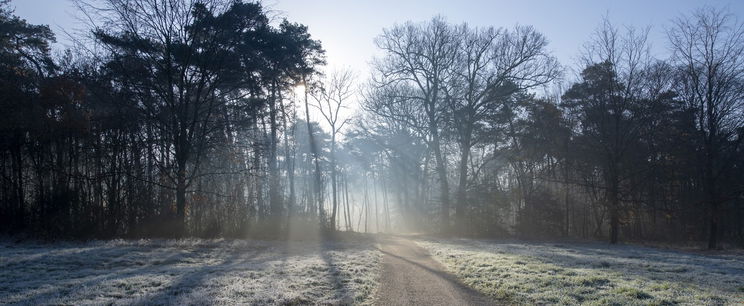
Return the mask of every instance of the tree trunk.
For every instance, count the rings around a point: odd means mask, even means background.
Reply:
[[[707,138],[705,141],[705,185],[704,187],[710,211],[709,222],[709,226],[708,249],[716,249],[718,245],[717,237],[719,228],[718,203],[716,185],[716,179],[714,171],[715,164],[719,147],[717,144],[718,130],[718,126],[715,124],[716,116],[714,112],[715,107],[709,85],[706,103],[706,113],[708,128]]]
[[[432,146],[434,151],[436,166],[436,170],[439,178],[440,184],[441,216],[441,228],[442,232],[449,232],[450,228],[449,211],[450,211],[449,188],[447,177],[446,161],[445,161],[441,151],[439,135],[436,127],[431,127],[432,139]]]
[[[11,152],[13,159],[16,181],[15,191],[17,200],[16,229],[21,230],[25,229],[25,197],[23,175],[23,163],[21,149],[22,136],[17,132],[15,139],[15,143]]]
[[[459,181],[457,193],[457,201],[455,211],[455,222],[457,231],[461,233],[465,230],[465,210],[467,203],[466,190],[467,192],[467,171],[470,149],[470,137],[466,135],[466,139],[463,140],[461,144],[461,155],[459,163]]]
[[[610,243],[615,245],[618,241],[619,231],[619,210],[618,179],[615,171],[613,169],[610,174],[609,199],[610,205],[609,209],[610,221]]]
[[[185,171],[180,170],[177,175],[176,198],[176,206],[177,210],[176,215],[176,222],[175,235],[179,237],[183,236],[185,233],[185,224],[186,192],[186,182]]]
[[[348,180],[348,175],[344,175],[344,183],[345,203],[346,209],[347,227],[347,231],[350,230],[354,231],[353,230],[353,225],[351,217],[350,203],[349,201]]]
[[[260,222],[264,205],[263,196],[263,181],[261,178],[261,154],[260,156],[261,149],[259,141],[255,141],[253,145],[253,176],[253,189],[255,201],[255,206],[253,212],[253,216]],[[253,134],[255,139],[259,139],[260,135],[259,125],[258,121],[255,121]]]
[[[278,131],[276,115],[276,82],[272,82],[271,97],[269,100],[269,117],[270,133],[269,140],[268,163],[270,214],[270,226],[274,228],[275,232],[281,229],[281,223],[282,206],[277,163],[277,129]]]
[[[322,195],[321,180],[321,173],[319,161],[319,154],[317,144],[315,141],[314,134],[312,130],[312,126],[309,115],[309,106],[308,99],[307,82],[302,82],[307,85],[305,85],[304,99],[305,105],[306,121],[310,145],[312,155],[313,155],[315,170],[315,183],[314,185],[316,201],[317,201],[319,218],[320,226],[325,228],[325,213],[323,205]]]
[[[289,132],[287,128],[286,112],[284,112],[284,107],[282,107],[283,116],[282,117],[282,122],[285,128],[284,138],[283,138],[285,150],[285,161],[287,169],[287,174],[289,182],[289,191],[288,216],[291,217],[296,204],[295,177],[295,171],[294,167],[295,163],[295,159],[289,148],[289,143],[288,136]],[[291,131],[294,132],[294,129]]]
[[[563,184],[564,196],[565,214],[565,218],[564,237],[568,237],[570,235],[571,207],[569,199],[570,193],[570,185],[565,183]],[[569,182],[569,166],[565,160],[566,164],[563,168],[564,171],[563,176],[565,182]]]
[[[716,198],[715,183],[715,179],[713,175],[713,159],[711,149],[709,149],[705,167],[705,191],[709,208],[709,222],[708,245],[708,249],[715,250],[718,246],[719,216],[719,211],[718,202]]]
[[[382,188],[383,205],[384,209],[385,227],[385,232],[390,232],[391,227],[390,224],[390,214],[388,196],[388,187],[386,183],[384,173],[383,174],[381,178]]]
[[[187,141],[187,133],[185,125],[181,125],[178,129],[178,133],[176,136],[175,147],[175,157],[177,166],[176,181],[176,227],[175,225],[176,236],[183,236],[186,230],[185,225],[186,196],[187,180],[187,162],[189,158],[190,145]]]
[[[336,229],[336,220],[338,203],[337,200],[337,173],[335,155],[335,137],[336,139],[335,131],[335,127],[333,127],[333,132],[331,146],[331,166],[331,177],[332,199],[332,211],[330,221],[330,229],[334,232]]]

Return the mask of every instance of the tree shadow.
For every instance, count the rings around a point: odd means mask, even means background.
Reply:
[[[720,283],[741,283],[744,279],[744,263],[739,256],[704,255],[672,250],[657,249],[646,247],[623,245],[612,245],[596,243],[574,243],[570,245],[562,243],[537,243],[515,242],[502,243],[495,241],[482,242],[471,241],[463,243],[466,249],[479,252],[486,250],[499,253],[528,256],[543,262],[567,269],[581,269],[600,270],[638,278],[666,281],[676,283],[693,283],[697,286],[708,290],[713,289],[721,290]],[[719,284],[710,282],[705,279],[706,275],[713,276],[719,280]]]
[[[166,304],[172,304],[173,300],[183,298],[179,295],[186,293],[193,293],[194,289],[200,286],[208,285],[207,279],[218,279],[237,268],[242,268],[241,264],[253,259],[259,250],[257,250],[249,257],[242,256],[241,251],[234,249],[229,252],[229,255],[220,262],[212,265],[205,265],[188,269],[189,271],[185,273],[181,273],[181,276],[176,280],[172,282],[165,288],[163,288],[153,295],[147,295],[141,298],[148,301],[141,303],[143,304],[167,302]],[[209,297],[214,301],[216,297]]]
[[[319,287],[311,286],[312,297],[322,292],[316,289],[322,287],[323,297],[346,303],[354,300],[353,291],[347,271],[337,262],[339,258],[334,252],[366,246],[317,240],[301,242],[291,249],[286,242],[255,243],[251,241],[244,245],[242,241],[201,245],[162,244],[144,245],[135,244],[121,245],[80,245],[81,250],[74,250],[66,246],[61,250],[33,250],[29,252],[14,251],[12,256],[20,256],[9,264],[0,260],[0,265],[20,276],[19,280],[0,275],[0,300],[10,303],[31,304],[42,304],[91,303],[166,304],[186,301],[209,304],[224,303],[224,288],[239,298],[245,296],[255,297],[262,292],[253,288],[250,279],[255,271],[262,275],[271,275],[270,280],[281,279],[270,273],[297,272],[289,267],[294,257],[313,259],[321,270],[305,272],[301,270],[301,275],[308,273],[320,273],[328,281],[320,281]],[[55,271],[34,275],[25,272],[19,265],[34,267],[49,267]],[[245,291],[241,292],[242,284],[236,282],[246,279]],[[32,258],[24,257],[30,254],[41,254]],[[313,268],[302,264],[301,269]]]
[[[338,268],[332,256],[329,252],[343,247],[339,245],[335,245],[331,248],[331,243],[325,242],[321,242],[319,251],[321,257],[328,269],[328,281],[333,285],[334,299],[346,304],[348,301],[349,305],[354,299],[354,295],[350,295],[350,291],[347,284],[341,276],[341,272]]]
[[[16,292],[16,295],[27,295],[16,301],[21,304],[36,304],[55,299],[63,299],[71,294],[83,292],[88,288],[99,286],[115,286],[117,281],[146,276],[169,274],[170,276],[179,275],[169,286],[158,288],[156,294],[145,294],[138,299],[151,301],[164,299],[174,292],[183,292],[182,288],[193,288],[206,283],[206,279],[217,277],[233,269],[242,268],[241,264],[250,260],[252,267],[260,266],[265,261],[255,261],[253,257],[260,253],[265,247],[251,247],[252,256],[244,256],[243,250],[227,246],[229,254],[215,254],[215,251],[226,251],[219,247],[209,250],[203,247],[196,247],[184,253],[182,249],[176,248],[162,249],[158,246],[154,247],[146,246],[130,246],[118,249],[114,246],[108,248],[96,256],[95,262],[86,264],[81,267],[68,265],[65,261],[58,261],[52,258],[45,258],[47,263],[36,263],[42,266],[52,264],[57,266],[61,270],[86,269],[79,274],[71,273],[63,282],[56,279],[50,280],[58,283],[37,282],[35,286],[23,286],[23,292]],[[197,261],[202,261],[210,257],[223,258],[219,263],[199,266],[184,266],[181,264]],[[142,259],[141,264],[134,268],[126,262],[138,261]],[[136,258],[131,258],[131,252],[139,253]],[[5,296],[2,300],[11,301],[11,296]],[[167,255],[161,259],[152,260],[162,255]],[[121,260],[118,258],[130,256]],[[37,291],[30,294],[23,293]],[[114,298],[123,298],[121,295]],[[107,254],[116,256],[108,257]]]

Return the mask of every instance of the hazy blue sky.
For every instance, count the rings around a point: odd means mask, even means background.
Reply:
[[[262,3],[276,13],[293,21],[308,25],[312,35],[321,40],[327,52],[329,64],[333,66],[350,66],[363,76],[367,74],[367,64],[376,51],[372,39],[381,33],[382,29],[408,20],[422,21],[440,13],[453,23],[467,22],[479,26],[512,26],[516,24],[533,25],[549,39],[551,48],[563,65],[572,66],[581,46],[589,37],[604,15],[608,15],[611,21],[618,25],[652,26],[651,41],[656,54],[663,55],[666,47],[664,29],[672,18],[705,5],[726,8],[740,19],[744,18],[744,0],[629,0],[621,1],[599,0],[580,0],[462,1],[450,0],[418,1],[390,0],[364,1],[320,0],[316,1],[302,0],[267,0]],[[16,7],[16,14],[33,23],[49,24],[63,44],[66,40],[59,30],[76,28],[75,11],[68,0],[13,0],[11,5]]]

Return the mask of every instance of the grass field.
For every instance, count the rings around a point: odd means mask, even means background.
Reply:
[[[152,240],[126,241],[122,240],[81,243],[62,242],[54,244],[0,241],[0,304],[143,304],[263,304],[368,304],[376,287],[380,255],[369,240],[357,242],[320,242],[316,241],[290,242],[247,240],[189,240]]]
[[[419,244],[425,248],[463,282],[479,291],[506,303],[529,304],[552,304],[573,305],[577,304],[618,305],[673,305],[677,304],[698,305],[744,305],[744,255],[709,255],[624,245],[612,246],[601,243],[542,243],[508,242],[460,239],[455,240],[418,240]]]
[[[357,240],[327,241],[199,240],[127,240],[49,243],[0,241],[0,304],[258,304],[265,305],[310,304],[370,304],[377,289],[381,254],[371,238]],[[744,305],[744,258],[741,254],[695,253],[625,245],[611,246],[601,243],[539,243],[458,239],[417,239],[418,243],[467,285],[501,302],[509,304],[688,305]]]

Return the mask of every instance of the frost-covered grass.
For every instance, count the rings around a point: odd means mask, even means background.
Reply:
[[[350,242],[226,240],[187,240],[102,241],[83,243],[66,242],[53,244],[0,241],[0,304],[178,304],[262,304],[365,304],[370,302],[377,282],[380,254],[370,241]]]
[[[466,284],[505,303],[530,304],[666,305],[683,304],[699,305],[744,304],[744,255],[704,255],[626,245],[614,246],[597,243],[550,243],[504,242],[460,239],[456,240],[418,240],[419,244],[430,251],[432,255]]]

